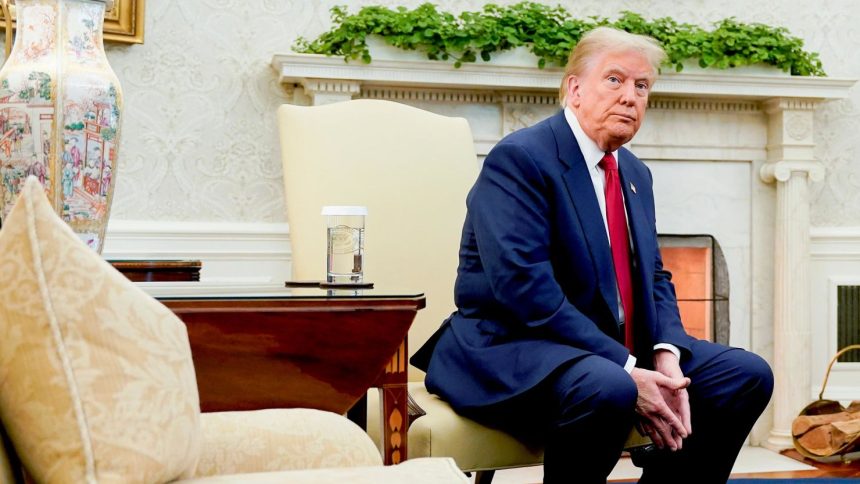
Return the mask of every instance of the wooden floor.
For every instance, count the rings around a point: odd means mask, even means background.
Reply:
[[[795,459],[811,466],[817,467],[815,470],[759,473],[751,473],[733,474],[732,477],[757,478],[841,478],[856,477],[860,478],[860,460],[848,463],[825,464],[803,457],[795,450],[792,449],[781,452],[782,455]]]

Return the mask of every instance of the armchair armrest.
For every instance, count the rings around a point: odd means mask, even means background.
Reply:
[[[378,449],[362,429],[345,418],[334,413],[310,409],[271,409],[254,411],[205,413],[201,416],[203,439],[201,456],[194,477],[284,470],[382,465],[382,461]]]

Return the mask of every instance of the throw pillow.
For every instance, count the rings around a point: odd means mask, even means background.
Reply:
[[[186,328],[175,315],[120,274],[81,241],[54,212],[39,181],[30,176],[0,232],[0,417],[26,470],[39,482],[163,482],[192,475],[200,452],[199,399]]]

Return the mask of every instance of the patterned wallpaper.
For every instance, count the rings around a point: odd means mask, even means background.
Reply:
[[[423,1],[353,0],[147,0],[145,45],[108,47],[108,56],[125,89],[126,105],[113,217],[122,219],[266,222],[285,222],[282,181],[274,111],[286,98],[269,63],[273,54],[287,52],[297,35],[312,36],[328,27],[330,6],[345,3],[355,7],[368,4],[415,6]],[[554,1],[550,4],[561,3],[581,15],[616,16],[619,10],[629,9],[651,17],[671,15],[677,20],[705,25],[730,15],[742,20],[781,25],[806,40],[807,47],[820,52],[829,76],[860,78],[860,12],[854,0],[821,0],[813,2],[794,0],[725,0],[719,3],[705,0],[602,0]],[[850,100],[829,103],[818,110],[816,120],[817,157],[829,167],[826,181],[813,187],[814,206],[812,213],[814,225],[860,225],[860,179],[860,163],[853,162],[860,149],[860,88],[855,88]],[[436,3],[450,10],[479,8],[484,2],[475,0],[441,0]]]

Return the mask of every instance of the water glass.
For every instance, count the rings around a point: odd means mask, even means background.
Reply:
[[[324,206],[321,214],[327,217],[327,283],[363,283],[363,267],[365,228],[365,218],[367,214],[367,208],[363,206]]]

